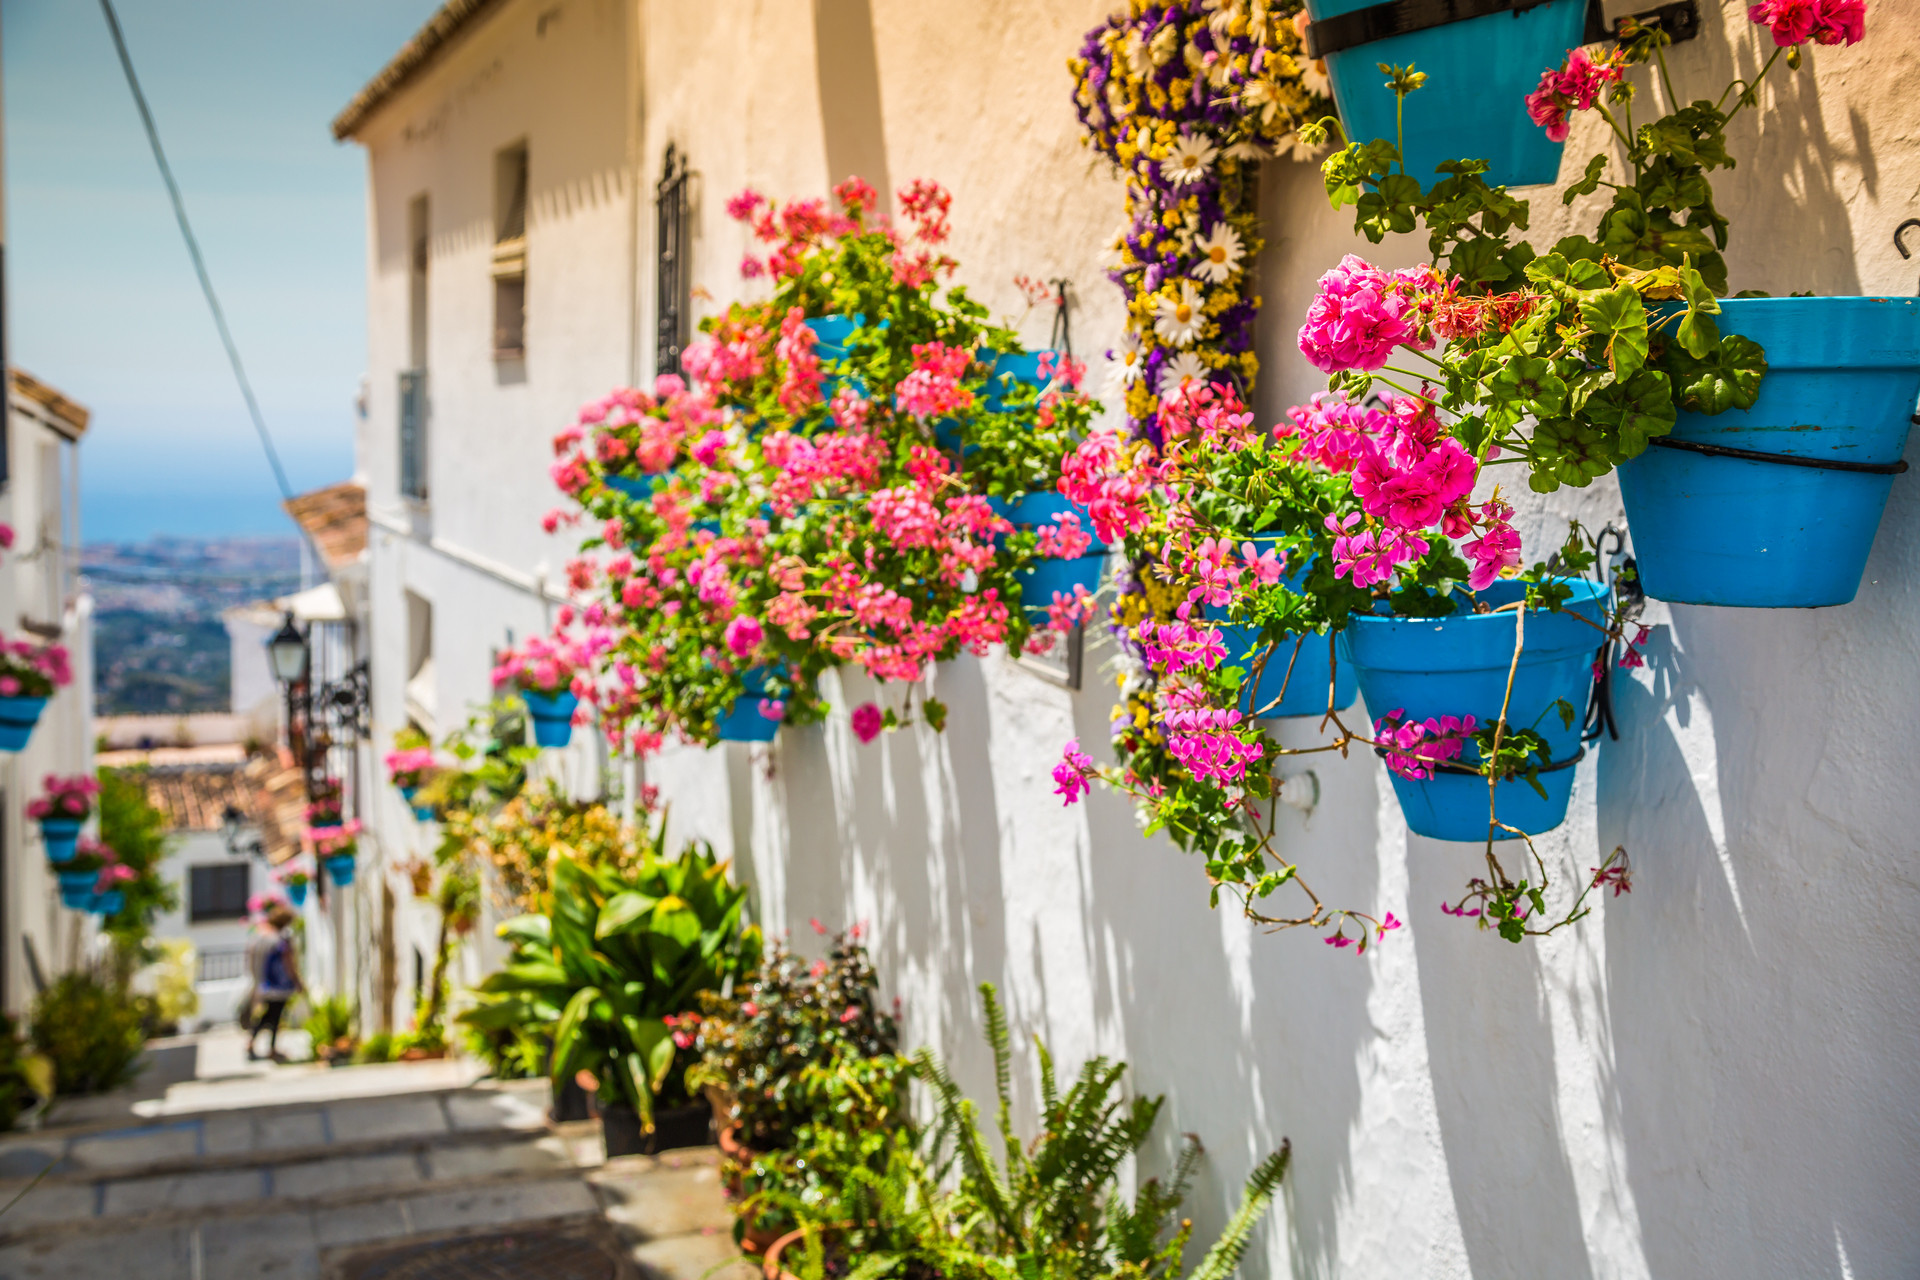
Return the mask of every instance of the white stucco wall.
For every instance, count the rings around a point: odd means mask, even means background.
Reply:
[[[1580,765],[1570,821],[1540,845],[1561,878],[1576,878],[1622,842],[1634,857],[1635,889],[1562,936],[1512,947],[1437,910],[1474,870],[1475,850],[1411,837],[1373,760],[1316,761],[1323,797],[1311,816],[1285,815],[1291,852],[1329,900],[1399,914],[1409,927],[1363,958],[1208,910],[1201,867],[1137,833],[1129,806],[1109,795],[1063,810],[1046,775],[1066,737],[1103,744],[1111,689],[1092,653],[1086,690],[1072,694],[998,657],[943,665],[933,684],[952,712],[944,736],[917,727],[860,747],[840,718],[758,749],[676,750],[648,765],[681,834],[712,837],[755,880],[762,919],[807,945],[809,919],[871,924],[883,975],[906,1004],[905,1038],[942,1047],[976,1091],[989,1084],[973,986],[998,982],[1022,1037],[1041,1035],[1067,1061],[1098,1051],[1128,1058],[1135,1088],[1169,1095],[1152,1164],[1191,1130],[1211,1152],[1193,1203],[1202,1237],[1216,1228],[1252,1161],[1288,1135],[1296,1156],[1284,1199],[1246,1266],[1251,1276],[1869,1277],[1920,1272],[1920,1007],[1913,931],[1920,802],[1899,724],[1918,687],[1920,500],[1911,477],[1899,480],[1858,601],[1806,614],[1662,607],[1647,665],[1616,692],[1621,734]],[[813,6],[645,6],[637,169],[649,183],[670,140],[697,170],[695,268],[706,314],[750,289],[733,271],[747,241],[720,206],[745,184],[777,196],[818,195],[857,165],[884,190],[927,175],[950,186],[961,278],[999,313],[1019,316],[1015,273],[1072,279],[1081,356],[1117,339],[1121,305],[1095,260],[1120,215],[1121,188],[1078,142],[1063,62],[1108,5],[1047,0],[954,6],[882,0],[820,0]],[[1813,51],[1812,67],[1734,130],[1742,165],[1715,183],[1734,225],[1734,287],[1908,292],[1914,276],[1887,242],[1920,194],[1912,0],[1875,5],[1868,46]],[[563,558],[531,525],[549,498],[532,493],[548,432],[624,375],[627,335],[652,333],[649,276],[634,329],[611,214],[587,201],[542,228],[532,257],[572,255],[569,350],[534,357],[525,389],[497,388],[485,361],[434,367],[437,424],[459,403],[460,475],[436,479],[433,527],[530,574]],[[509,5],[371,129],[377,247],[416,190],[527,131],[540,187],[543,121],[562,120],[605,173],[618,165],[620,92],[543,61],[531,15],[556,8],[565,34],[604,11],[589,0]],[[385,531],[373,548],[377,711],[391,728],[407,588],[433,597],[443,698],[482,697],[487,646],[539,624],[533,598]],[[1315,278],[1347,250],[1406,263],[1419,245],[1364,246],[1324,204],[1315,170],[1277,161],[1266,175],[1262,416],[1269,420],[1322,384],[1291,346]],[[368,436],[376,507],[394,513],[391,384],[399,311],[389,251],[376,247],[372,278],[374,405]],[[1703,38],[1672,53],[1682,93],[1703,97],[1764,53],[1734,5]],[[1531,529],[1576,512],[1596,526],[1620,510],[1605,484],[1525,504]],[[1536,244],[1574,224],[1546,191],[1536,194]],[[477,319],[443,311],[442,341],[481,351]],[[852,674],[832,701],[851,707],[875,692]],[[1597,147],[1596,121],[1582,120],[1569,155]],[[640,218],[640,263],[650,260],[651,217]]]
[[[58,641],[70,650],[74,680],[50,699],[24,750],[0,755],[0,941],[5,950],[5,988],[0,993],[0,1008],[13,1015],[26,1015],[36,993],[28,949],[47,982],[87,960],[98,932],[94,917],[62,908],[36,824],[25,817],[25,807],[42,792],[47,774],[79,775],[93,772],[93,662],[91,636],[92,602],[78,576],[79,518],[65,498],[79,465],[78,445],[52,428],[43,407],[21,395],[9,403],[8,479],[0,494],[0,519],[15,529],[14,548],[0,553],[0,629],[10,639],[47,640],[24,631],[25,622],[62,628]]]

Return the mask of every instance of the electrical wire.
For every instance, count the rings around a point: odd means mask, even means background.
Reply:
[[[207,302],[255,428],[284,499],[290,502],[295,496],[268,429],[224,315],[191,225],[179,189],[165,154],[152,114],[139,82],[111,0],[100,0],[101,8],[139,114],[173,206],[174,213]]]

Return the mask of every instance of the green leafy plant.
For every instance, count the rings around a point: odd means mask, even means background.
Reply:
[[[912,1065],[896,1053],[895,1019],[877,1007],[876,975],[855,927],[836,936],[826,957],[810,964],[776,942],[757,976],[730,995],[703,993],[695,1043],[701,1058],[687,1073],[689,1089],[705,1091],[727,1136],[725,1174],[738,1193],[737,1235],[778,1231],[832,1212],[847,1217],[846,1199],[862,1197],[868,1174],[883,1176],[897,1156],[896,1131],[907,1127],[906,1084]],[[880,1209],[871,1204],[847,1220],[869,1221]]]
[[[86,971],[62,974],[36,999],[31,1016],[31,1038],[36,1048],[52,1061],[56,1088],[61,1095],[105,1092],[131,1080],[137,1073],[145,1039],[146,1004],[118,984],[105,981]]]
[[[53,1096],[55,1089],[55,1071],[53,1063],[46,1055],[36,1052],[20,1035],[13,1019],[0,1013],[0,1131],[11,1130],[24,1114],[37,1113]]]
[[[124,896],[124,906],[105,921],[105,930],[113,940],[116,981],[124,985],[135,969],[158,958],[151,944],[152,925],[157,916],[180,905],[177,888],[160,875],[160,866],[170,848],[166,815],[148,801],[145,767],[128,770],[102,769],[99,774],[98,816],[100,841],[113,850],[119,863],[134,872],[132,877],[115,883]]]
[[[751,972],[762,948],[759,929],[742,921],[747,890],[727,880],[727,867],[704,843],[695,843],[675,859],[649,858],[633,873],[583,865],[563,855],[551,863],[551,909],[507,921],[498,932],[515,947],[508,965],[478,988],[479,1004],[460,1015],[461,1024],[484,1031],[543,1024],[554,1026],[552,1074],[556,1087],[584,1069],[596,1079],[603,1100],[633,1107],[650,1130],[657,1108],[687,1101],[683,1070],[692,1060],[693,1035],[665,1021],[694,1009],[700,992],[719,989]]]
[[[1180,1277],[1191,1221],[1174,1221],[1201,1153],[1197,1140],[1188,1138],[1168,1183],[1152,1177],[1143,1182],[1130,1203],[1118,1194],[1119,1165],[1145,1143],[1165,1099],[1124,1098],[1120,1082],[1126,1066],[1098,1055],[1084,1064],[1074,1082],[1061,1093],[1050,1053],[1037,1041],[1041,1103],[1038,1136],[1024,1143],[1011,1124],[1011,1050],[1008,1026],[992,984],[981,985],[987,1034],[995,1062],[997,1124],[1005,1159],[994,1162],[973,1102],[962,1094],[943,1064],[926,1048],[915,1055],[916,1068],[934,1091],[938,1118],[931,1136],[934,1153],[948,1153],[958,1172],[958,1196],[968,1204],[967,1229],[955,1238],[921,1242],[941,1274],[1028,1280],[1040,1278]],[[1240,1205],[1192,1275],[1192,1280],[1224,1280],[1237,1266],[1253,1229],[1265,1214],[1289,1162],[1286,1144],[1254,1168]]]
[[[310,993],[308,997],[308,1012],[302,1027],[308,1034],[315,1059],[350,1054],[357,1038],[358,1011],[354,1000],[346,994],[327,995]]]

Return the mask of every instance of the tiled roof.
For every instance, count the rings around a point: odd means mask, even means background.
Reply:
[[[144,770],[148,801],[166,815],[170,831],[220,831],[228,806],[236,807],[257,830],[269,860],[278,865],[298,853],[305,819],[304,777],[285,752],[256,756],[243,763],[159,765]]]
[[[344,482],[298,495],[282,505],[312,539],[332,569],[358,562],[366,548],[368,523],[365,486],[354,482]]]
[[[90,411],[55,389],[17,368],[7,370],[13,392],[39,405],[64,434],[75,439],[84,433],[90,421]]]
[[[307,800],[303,773],[293,763],[290,755],[283,748],[279,754],[256,756],[245,768],[245,778],[252,791],[251,814],[270,862],[279,865],[299,853]]]
[[[198,764],[173,764],[148,768],[145,772],[148,802],[167,816],[169,829],[176,831],[212,831],[221,829],[226,808],[231,805],[249,814],[253,806],[251,792],[244,779],[244,765],[236,763]]]
[[[336,140],[345,140],[355,135],[360,128],[389,98],[428,66],[461,32],[499,4],[501,0],[448,0],[376,76],[364,86],[332,122],[332,133]]]

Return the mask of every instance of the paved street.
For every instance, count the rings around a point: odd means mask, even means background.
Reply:
[[[712,1148],[605,1162],[595,1125],[550,1126],[543,1114],[545,1083],[474,1081],[463,1063],[431,1062],[331,1070],[314,1067],[256,1069],[227,1079],[191,1078],[144,1090],[150,1097],[88,1100],[38,1134],[13,1134],[0,1142],[0,1204],[11,1199],[42,1168],[53,1169],[0,1220],[0,1280],[59,1280],[129,1275],[145,1280],[226,1280],[243,1277],[434,1278],[517,1276],[530,1280],[651,1275],[676,1279],[744,1280],[753,1270],[735,1261]]]

